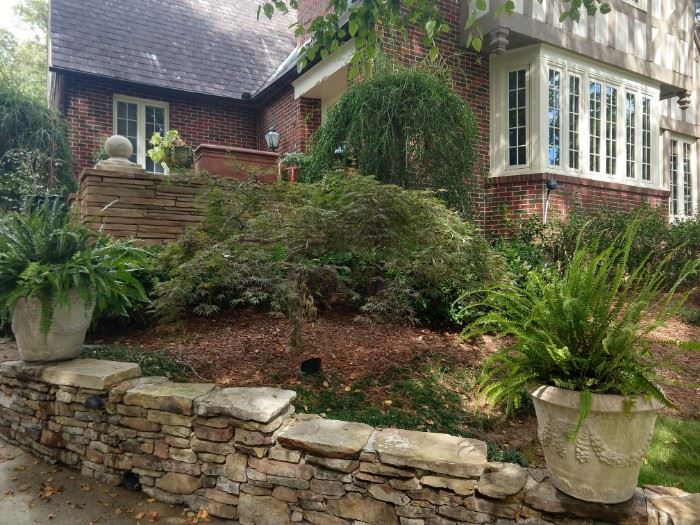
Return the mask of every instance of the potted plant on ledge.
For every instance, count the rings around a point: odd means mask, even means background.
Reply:
[[[154,163],[164,165],[171,169],[181,168],[182,169],[188,169],[192,167],[194,161],[192,147],[188,145],[180,136],[178,130],[168,130],[164,136],[157,132],[153,134],[149,142],[154,147],[146,152]]]
[[[107,236],[93,233],[81,225],[72,223],[62,203],[46,200],[41,207],[30,211],[11,213],[0,219],[0,303],[11,312],[12,327],[22,360],[40,362],[70,359],[79,355],[95,309],[102,311],[125,312],[135,301],[146,300],[145,292],[133,273],[145,266],[146,252],[127,242],[114,240]]]
[[[493,403],[506,403],[509,409],[517,408],[529,391],[535,406],[539,437],[553,484],[564,493],[590,502],[619,503],[633,497],[644,456],[650,443],[657,414],[661,407],[673,405],[655,382],[659,364],[650,350],[650,333],[676,313],[690,292],[679,293],[678,288],[688,275],[697,269],[697,263],[689,264],[669,283],[666,261],[653,268],[646,262],[628,271],[628,259],[639,225],[636,221],[612,247],[600,250],[596,244],[578,249],[563,271],[548,278],[532,271],[522,288],[506,283],[491,291],[478,305],[488,310],[464,332],[469,336],[494,332],[506,344],[488,359],[484,369],[480,385],[481,392]]]

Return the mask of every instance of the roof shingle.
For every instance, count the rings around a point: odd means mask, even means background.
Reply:
[[[257,19],[258,0],[90,0],[51,0],[50,57],[52,69],[75,71],[145,84],[198,93],[241,99],[243,93],[255,94],[295,48],[295,40],[291,26],[295,20],[295,14],[275,15],[271,21],[262,15]]]

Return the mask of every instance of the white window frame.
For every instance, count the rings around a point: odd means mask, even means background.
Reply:
[[[491,58],[491,177],[530,173],[548,173],[583,177],[589,179],[657,189],[663,188],[663,170],[661,165],[661,149],[654,138],[660,136],[660,104],[655,104],[659,99],[660,86],[654,81],[572,53],[543,44],[526,47]],[[509,72],[525,67],[527,72],[528,122],[528,166],[508,167],[505,162],[508,142],[507,129],[507,104],[503,97],[507,95],[507,76]],[[561,71],[560,100],[560,166],[549,164],[548,82],[550,68]],[[591,81],[601,83],[601,131],[600,172],[592,172],[590,167],[590,85]],[[578,120],[579,162],[578,168],[569,168],[569,124],[571,116],[569,104],[569,81],[572,76],[579,77],[580,91]],[[615,174],[606,174],[606,128],[607,114],[606,93],[608,87],[616,88],[617,113],[615,143]],[[636,148],[635,153],[636,177],[626,177],[626,94],[633,93],[637,102],[635,121]],[[651,98],[651,181],[641,180],[642,128],[642,97]]]
[[[667,189],[671,192],[671,177],[672,173],[671,162],[673,143],[677,143],[677,163],[676,183],[678,190],[678,201],[680,213],[674,214],[672,204],[673,194],[669,193],[669,216],[671,221],[678,221],[685,220],[694,216],[698,211],[697,146],[697,139],[695,138],[675,133],[669,133],[669,138],[666,145],[665,152],[666,161],[665,164],[667,173],[666,174],[668,185]],[[685,213],[685,197],[684,186],[685,178],[684,145],[690,145],[690,160],[691,204],[690,213]]]
[[[117,106],[119,102],[132,103],[137,104],[137,138],[136,161],[144,170],[146,166],[146,147],[142,147],[150,137],[145,137],[145,110],[146,106],[156,107],[164,109],[164,119],[165,131],[170,130],[169,121],[169,114],[170,106],[168,102],[130,96],[122,95],[114,95],[113,100],[113,132],[117,134]],[[168,173],[167,168],[164,173]]]
[[[505,90],[506,128],[505,163],[509,170],[514,170],[527,169],[530,164],[530,110],[531,112],[530,94],[529,69],[526,65],[508,69],[505,73]],[[509,137],[510,127],[508,118],[510,109],[509,104],[510,89],[509,88],[509,81],[510,73],[517,73],[524,70],[525,74],[525,134],[525,163],[511,165],[509,160],[510,150],[510,144]]]

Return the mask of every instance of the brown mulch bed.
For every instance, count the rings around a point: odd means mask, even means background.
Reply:
[[[378,377],[390,369],[429,358],[448,363],[453,366],[478,366],[485,350],[474,345],[461,343],[455,333],[440,333],[410,326],[369,324],[355,321],[352,316],[340,314],[328,315],[306,323],[304,330],[304,349],[298,354],[288,349],[288,321],[284,318],[250,310],[236,311],[215,319],[192,318],[177,330],[171,328],[137,331],[118,336],[96,336],[91,343],[117,343],[123,345],[138,345],[145,349],[162,349],[191,365],[202,378],[223,385],[249,386],[256,385],[293,385],[298,383],[301,362],[312,357],[321,357],[324,374],[333,376],[339,383],[348,385],[362,379]]]
[[[294,386],[300,382],[300,362],[312,357],[321,357],[324,373],[342,385],[350,385],[360,380],[377,378],[389,370],[430,360],[452,366],[478,368],[485,355],[495,351],[495,344],[487,338],[477,344],[462,343],[456,333],[443,333],[410,326],[368,324],[345,314],[332,314],[307,322],[304,328],[304,350],[297,354],[287,349],[288,325],[286,318],[251,310],[241,310],[212,319],[192,318],[176,329],[172,327],[138,330],[116,335],[97,334],[90,339],[94,343],[114,343],[126,346],[137,345],[146,350],[160,349],[191,365],[201,379],[231,386]],[[661,371],[665,390],[680,410],[674,414],[684,417],[700,417],[700,354],[654,343],[653,351],[669,364]],[[664,328],[651,334],[659,340],[700,341],[700,328],[674,319]]]
[[[659,372],[664,381],[663,388],[667,395],[678,407],[678,412],[669,411],[669,415],[677,415],[688,418],[700,418],[700,352],[681,350],[671,345],[665,345],[657,343],[652,346],[653,351],[657,357],[661,358],[665,365]],[[672,340],[688,342],[689,341],[700,342],[700,328],[677,319],[668,322],[665,327],[658,329],[652,333],[653,338],[660,341]]]

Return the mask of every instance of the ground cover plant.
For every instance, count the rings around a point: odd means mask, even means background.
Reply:
[[[354,164],[361,173],[375,176],[377,180],[407,188],[431,188],[438,191],[438,196],[465,217],[473,205],[475,148],[480,132],[469,104],[453,90],[449,73],[438,67],[423,64],[407,67],[382,58],[371,77],[349,87],[332,109],[315,135],[310,160],[303,170],[304,181],[317,181],[339,162]]]
[[[446,324],[452,322],[452,302],[465,290],[473,290],[502,277],[501,260],[476,228],[448,209],[430,193],[380,183],[369,177],[333,172],[314,183],[265,185],[242,183],[233,188],[226,185],[212,189],[208,196],[208,213],[204,224],[164,250],[161,256],[161,268],[171,277],[156,286],[155,311],[163,319],[173,319],[191,312],[198,315],[214,315],[231,308],[257,306],[276,311],[309,314],[337,309],[354,311],[377,320]]]

